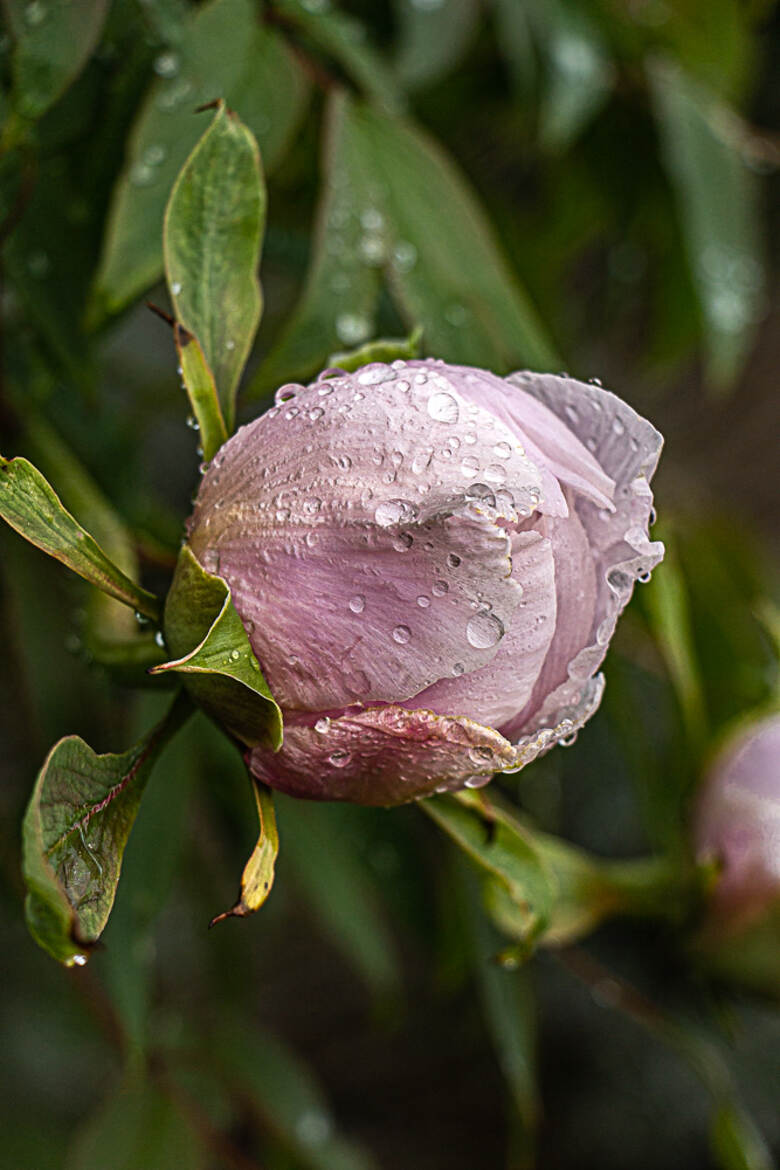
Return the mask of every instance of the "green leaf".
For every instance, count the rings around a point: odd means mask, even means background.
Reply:
[[[409,360],[422,357],[422,328],[415,328],[407,338],[378,339],[353,350],[331,354],[327,361],[328,366],[348,372],[352,372],[367,364],[375,362],[391,363],[395,360]]]
[[[357,20],[329,4],[319,4],[304,0],[275,0],[274,7],[283,17],[294,23],[296,30],[303,34],[313,47],[333,59],[368,97],[378,106],[391,113],[403,108],[403,100],[392,72],[382,56],[372,47],[367,38],[365,27]]]
[[[533,0],[529,10],[546,68],[539,114],[539,135],[542,143],[560,151],[574,140],[606,100],[613,80],[614,70],[598,30],[588,17],[583,7],[570,5],[560,0]]]
[[[534,312],[499,252],[483,210],[450,161],[432,141],[409,123],[381,114],[337,91],[329,100],[325,193],[320,204],[312,260],[300,304],[249,390],[255,396],[283,380],[307,377],[321,367],[339,342],[358,344],[371,335],[382,269],[409,327],[422,326],[428,351],[449,361],[486,366],[500,373],[525,365],[542,370],[559,366]]]
[[[233,429],[236,387],[248,357],[261,314],[262,300],[257,272],[265,220],[266,195],[257,143],[248,128],[220,102],[214,119],[185,164],[173,188],[165,213],[163,241],[168,286],[179,322],[197,337],[214,380],[228,433]]]
[[[23,874],[28,890],[26,913],[30,932],[44,949],[66,965],[83,965],[106,924],[115,896],[125,847],[146,782],[163,747],[187,717],[191,709],[186,699],[180,695],[161,724],[126,753],[98,755],[78,736],[65,737],[53,748],[40,771],[25,815],[23,827]]]
[[[154,620],[159,618],[159,605],[155,597],[137,585],[109,560],[94,540],[64,507],[61,501],[41,473],[24,458],[7,459],[0,456],[0,517],[30,542],[112,597]]]
[[[274,880],[274,870],[279,848],[279,838],[271,790],[251,777],[257,807],[259,824],[259,835],[257,843],[243,871],[238,900],[232,908],[215,916],[210,923],[211,927],[229,917],[246,917],[259,909],[268,897]]]
[[[455,888],[459,897],[472,966],[477,983],[486,1023],[521,1126],[517,1139],[518,1145],[522,1142],[524,1157],[519,1166],[531,1166],[533,1162],[530,1156],[539,1109],[536,1063],[536,1008],[530,973],[527,969],[517,970],[517,963],[501,962],[502,940],[485,917],[472,874],[461,864],[455,866]]]
[[[285,861],[323,931],[362,977],[368,987],[379,995],[393,994],[398,990],[400,979],[398,958],[386,921],[386,913],[380,894],[359,849],[363,810],[312,804],[280,797],[277,802],[285,840]]]
[[[155,67],[159,75],[146,97],[130,136],[126,166],[114,190],[91,312],[95,324],[105,315],[117,312],[156,281],[163,271],[162,230],[165,205],[174,181],[202,132],[202,119],[193,113],[200,104],[222,97],[250,129],[259,142],[265,168],[270,172],[283,155],[305,108],[307,87],[303,73],[281,36],[258,19],[253,0],[214,0],[195,9],[178,46],[158,57]]]
[[[294,1051],[269,1032],[253,1028],[248,1033],[245,1021],[224,1024],[213,1040],[216,1057],[237,1094],[248,1099],[253,1108],[293,1152],[296,1159],[295,1165],[311,1170],[373,1170],[375,1164],[371,1156],[355,1143],[339,1136],[326,1096],[311,1070]]]
[[[718,1166],[723,1170],[773,1170],[774,1162],[771,1154],[762,1136],[751,1120],[734,1101],[726,1101],[716,1109],[713,1119],[711,1131],[711,1147]]]
[[[69,1151],[65,1164],[66,1170],[121,1170],[139,1170],[140,1166],[152,1170],[204,1170],[207,1163],[205,1147],[192,1127],[157,1084],[132,1081],[122,1086],[103,1103],[95,1115],[88,1119],[77,1135]]]
[[[82,70],[98,41],[108,8],[108,0],[2,0],[14,42],[13,61],[14,90],[13,102],[15,108],[24,118],[37,119],[52,105]]]
[[[379,268],[375,262],[365,263],[366,242],[382,244],[375,227],[383,222],[377,208],[378,192],[369,165],[350,131],[348,98],[338,91],[329,98],[323,144],[321,196],[317,212],[311,260],[302,296],[287,325],[249,388],[248,395],[255,397],[284,381],[306,378],[324,366],[328,354],[344,344],[354,345],[365,341],[374,332],[375,310],[380,288]]]
[[[245,630],[233,605],[229,587],[223,579],[203,569],[186,544],[181,551],[174,579],[166,601],[164,623],[167,646],[178,657],[154,668],[152,674],[182,673],[188,690],[201,706],[243,742],[249,745],[262,744],[277,751],[283,742],[282,715],[263,676]]]
[[[422,326],[429,351],[449,361],[488,366],[498,373],[525,365],[538,369],[556,367],[555,357],[535,312],[497,247],[488,220],[470,188],[438,145],[410,124],[354,103],[347,109],[346,132],[382,197],[377,205],[385,218],[385,256],[391,289],[409,323]]]
[[[525,4],[519,4],[514,0],[492,0],[495,11],[496,30],[499,47],[505,59],[513,85],[519,96],[525,101],[530,100],[537,72],[537,63],[532,36],[530,11]]]
[[[643,592],[643,602],[647,609],[652,632],[663,657],[682,712],[687,740],[694,763],[698,760],[708,738],[707,717],[699,665],[697,661],[693,642],[690,614],[690,602],[686,582],[668,531],[658,533],[667,545],[663,571],[655,575]]]
[[[400,81],[411,90],[427,85],[449,74],[463,56],[476,30],[478,13],[476,0],[449,0],[427,5],[411,0],[396,0],[395,6],[399,28],[399,43],[395,65]]]
[[[553,908],[556,891],[553,875],[529,833],[504,810],[495,808],[481,796],[464,790],[456,796],[440,796],[421,801],[420,805],[478,866],[487,872],[507,894],[515,910],[515,923],[524,940],[530,944],[543,933]]]
[[[204,459],[209,462],[221,445],[227,440],[228,436],[213,376],[204,356],[203,351],[197,338],[176,322],[174,326],[174,337],[182,379],[198,426]]]
[[[84,525],[114,564],[132,581],[138,581],[138,561],[132,537],[111,504],[83,466],[57,433],[41,417],[29,416],[25,421],[25,436],[39,465],[60,487],[63,502]],[[145,671],[164,659],[153,630],[141,630],[136,619],[123,604],[100,592],[90,594],[87,604],[83,644],[88,655],[130,684],[145,680]]]
[[[660,136],[663,156],[678,203],[689,264],[695,280],[704,320],[710,378],[720,389],[733,381],[745,360],[760,312],[763,281],[756,176],[749,171],[739,150],[741,129],[737,118],[711,91],[689,77],[669,61],[657,60],[647,69]]]

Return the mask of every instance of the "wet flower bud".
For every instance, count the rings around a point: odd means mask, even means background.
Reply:
[[[780,909],[780,714],[751,725],[731,741],[720,755],[702,785],[695,811],[694,831],[697,856],[703,862],[714,861],[722,867],[713,889],[708,910],[708,933],[714,937],[735,936],[762,917],[773,904]]]
[[[225,578],[265,676],[284,713],[285,741],[280,753],[254,748],[249,757],[253,773],[269,785],[301,797],[388,804],[486,782],[498,770],[517,770],[559,741],[570,739],[598,707],[604,682],[597,672],[636,578],[644,579],[663,556],[663,547],[647,538],[652,499],[649,483],[661,449],[661,436],[626,404],[599,387],[563,377],[522,373],[503,379],[485,371],[428,360],[369,365],[352,374],[326,370],[311,386],[282,386],[273,407],[226,442],[204,475],[188,531],[191,551],[204,568]]]

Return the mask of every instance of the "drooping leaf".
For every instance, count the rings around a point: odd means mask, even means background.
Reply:
[[[186,544],[182,549],[174,579],[166,601],[165,616],[165,633],[168,647],[177,657],[154,668],[152,674],[183,673],[187,688],[205,710],[226,725],[232,733],[248,745],[262,744],[275,750],[281,746],[283,733],[281,712],[266,683],[241,620],[233,605],[229,587],[223,579],[203,569]]]
[[[607,97],[613,80],[614,70],[597,27],[587,15],[584,6],[566,4],[560,0],[533,0],[529,9],[540,51],[545,63],[545,74],[539,112],[539,135],[543,144],[561,150],[571,143],[596,113]]]
[[[486,917],[480,903],[479,892],[473,876],[462,863],[454,865],[455,883],[472,967],[479,992],[486,1024],[520,1123],[515,1143],[522,1144],[524,1159],[520,1165],[532,1166],[531,1154],[539,1109],[536,1062],[536,1020],[535,999],[528,969],[517,970],[517,963],[501,959],[503,941]]]
[[[186,162],[174,186],[165,213],[163,241],[168,286],[179,322],[197,337],[212,375],[228,432],[233,429],[237,383],[247,360],[260,317],[262,300],[257,272],[265,221],[266,194],[257,143],[247,127],[220,102],[212,122]]]
[[[2,0],[14,41],[13,62],[14,86],[13,105],[24,118],[37,119],[49,108],[82,70],[98,41],[108,8],[108,0],[18,0]]]
[[[279,839],[273,801],[273,792],[251,776],[252,785],[258,813],[259,834],[257,843],[243,871],[238,900],[232,908],[212,918],[211,926],[229,917],[246,917],[259,909],[267,898],[273,885],[275,864],[279,848]]]
[[[138,1170],[142,1166],[152,1170],[204,1170],[207,1163],[206,1147],[189,1121],[176,1107],[159,1085],[132,1080],[108,1098],[78,1132],[67,1155],[66,1170],[105,1170],[109,1166],[114,1170]]]
[[[465,790],[456,796],[440,796],[421,801],[420,805],[474,862],[503,888],[515,909],[517,926],[524,940],[531,943],[542,934],[550,918],[556,893],[554,876],[527,831],[503,810],[493,810],[480,795]]]
[[[323,1090],[309,1067],[296,1053],[270,1032],[254,1028],[248,1032],[245,1022],[225,1022],[214,1038],[214,1053],[227,1078],[239,1095],[248,1100],[252,1108],[295,1155],[295,1164],[310,1170],[374,1170],[375,1163],[372,1157],[356,1143],[341,1136]]]
[[[275,0],[274,7],[282,16],[291,22],[299,33],[303,33],[312,46],[339,64],[344,71],[375,104],[389,112],[396,112],[403,107],[403,99],[391,70],[381,54],[369,43],[364,25],[334,5],[303,0]]]
[[[0,456],[0,516],[26,539],[111,596],[154,620],[159,618],[159,604],[154,596],[137,585],[112,563],[93,539],[64,507],[61,501],[41,473],[24,458],[7,459]]]
[[[259,20],[252,0],[212,0],[193,11],[179,45],[158,57],[154,67],[158,76],[151,87],[131,134],[127,162],[113,195],[105,241],[93,296],[92,317],[95,324],[105,315],[117,312],[156,281],[163,271],[162,229],[165,207],[173,183],[202,132],[203,117],[193,113],[200,104],[222,97],[258,139],[265,169],[270,171],[282,157],[303,113],[307,91],[306,79],[281,35]]]
[[[315,247],[301,302],[253,384],[250,393],[257,394],[286,378],[302,378],[321,368],[338,343],[358,344],[370,336],[382,269],[387,276],[394,296],[410,327],[422,326],[428,351],[444,359],[506,371],[525,365],[539,369],[556,368],[556,361],[535,314],[501,256],[480,206],[450,161],[429,138],[404,121],[386,116],[338,92],[330,98],[326,190],[319,209]]]
[[[391,363],[396,360],[409,360],[422,357],[422,329],[416,327],[407,338],[392,338],[375,340],[353,350],[331,354],[327,360],[328,367],[352,372],[367,364],[375,362]]]
[[[670,535],[665,532],[666,553],[663,573],[656,574],[643,592],[643,599],[649,616],[652,632],[665,661],[681,710],[693,758],[697,759],[707,740],[707,718],[699,667],[694,651],[690,615],[690,602],[686,583]]]
[[[39,773],[23,823],[23,873],[28,891],[26,914],[31,933],[43,948],[66,965],[82,965],[104,929],[114,900],[125,847],[146,782],[162,749],[191,711],[190,703],[180,695],[161,724],[126,753],[98,755],[78,736],[65,737],[53,748]]]
[[[498,373],[524,364],[540,370],[556,366],[554,355],[535,312],[501,254],[479,203],[450,160],[430,138],[407,122],[387,117],[358,103],[350,103],[345,130],[383,196],[378,205],[384,216],[384,253],[391,288],[407,320],[422,326],[429,351],[448,361],[487,366]]]
[[[387,925],[379,891],[356,847],[361,821],[354,832],[350,831],[350,817],[359,818],[364,811],[328,805],[314,806],[280,796],[278,805],[285,841],[285,859],[294,879],[312,910],[322,931],[343,954],[373,992],[382,995],[396,992],[400,981],[398,958]]]
[[[329,101],[323,140],[322,193],[317,213],[311,261],[300,301],[248,391],[254,397],[282,381],[308,377],[326,364],[327,355],[340,346],[360,344],[372,335],[380,284],[379,267],[383,256],[380,229],[383,224],[382,213],[377,210],[378,192],[367,160],[349,131],[347,98],[338,92]]]
[[[204,459],[209,462],[221,445],[227,440],[228,436],[213,376],[197,337],[176,322],[174,326],[174,338],[183,382],[199,429],[201,446]]]
[[[395,65],[399,77],[406,88],[415,89],[431,83],[448,74],[462,58],[477,27],[478,9],[476,0],[444,0],[440,3],[422,4],[413,0],[396,0],[395,8],[399,25],[399,42]]]
[[[138,560],[132,537],[110,502],[61,437],[40,417],[31,416],[26,419],[25,436],[35,458],[45,473],[57,483],[64,503],[83,524],[113,563],[132,581],[138,581]],[[145,678],[145,670],[162,661],[163,656],[152,629],[142,630],[134,616],[125,605],[101,592],[89,594],[84,631],[84,645],[89,656],[131,682],[137,683]]]
[[[763,274],[758,224],[756,176],[749,171],[739,151],[740,127],[734,115],[705,87],[689,77],[669,61],[657,60],[650,65],[648,73],[661,140],[663,156],[676,197],[690,266],[695,281],[704,320],[710,378],[717,387],[727,386],[737,376],[746,355],[757,323],[761,301]]]
[[[732,1100],[727,1100],[717,1107],[714,1114],[710,1134],[712,1151],[720,1170],[772,1170],[774,1161],[765,1141],[749,1116]]]

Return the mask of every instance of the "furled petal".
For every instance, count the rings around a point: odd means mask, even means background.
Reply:
[[[517,766],[517,751],[497,732],[466,718],[451,718],[428,711],[392,705],[345,713],[337,717],[294,717],[285,723],[284,747],[276,754],[255,748],[248,759],[252,773],[266,784],[295,796],[325,800],[345,800],[368,805],[394,805],[428,795],[437,790],[462,788],[467,780],[474,784],[487,782],[496,770]]]
[[[467,675],[442,679],[408,702],[408,706],[425,707],[442,714],[467,714],[488,726],[500,728],[527,704],[546,657],[556,626],[556,584],[552,542],[536,530],[512,534],[512,577],[522,586],[522,598],[514,611],[509,628],[494,658],[485,666]]]
[[[374,363],[353,376],[329,378],[311,386],[283,388],[281,404],[241,430],[221,449],[204,476],[189,531],[192,550],[205,567],[225,577],[273,694],[284,708],[313,711],[379,701],[402,701],[462,668],[468,674],[494,658],[522,592],[511,573],[509,534],[498,524],[532,512],[541,495],[541,478],[512,433],[490,413],[465,400],[439,368],[414,371]]]
[[[576,709],[583,703],[590,703],[587,685],[603,660],[619,616],[631,596],[636,579],[644,579],[663,556],[663,545],[647,538],[653,497],[648,483],[656,467],[663,440],[655,428],[614,395],[594,385],[546,375],[515,375],[509,376],[568,424],[616,485],[613,510],[600,508],[589,499],[573,496],[573,507],[586,535],[595,574],[595,605],[590,623],[577,626],[564,611],[559,595],[558,622],[567,640],[554,638],[541,680],[525,710],[504,729],[505,735],[532,734],[537,730],[560,722],[562,711]],[[572,642],[571,633],[579,628],[581,635]]]
[[[601,463],[580,439],[577,424],[579,420],[569,401],[562,415],[540,396],[524,378],[551,383],[551,398],[555,399],[555,387],[572,380],[550,375],[535,375],[517,374],[505,380],[488,371],[466,367],[447,366],[449,375],[464,397],[491,412],[516,434],[531,459],[555,481],[572,488],[601,507],[609,508],[614,488],[613,479]],[[540,509],[551,515],[566,515],[566,509],[555,492],[555,506]],[[552,503],[549,479],[544,477],[544,503]]]

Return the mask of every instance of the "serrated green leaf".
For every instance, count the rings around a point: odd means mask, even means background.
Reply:
[[[763,284],[756,176],[750,172],[739,151],[739,132],[734,114],[707,89],[670,62],[657,60],[648,67],[648,76],[661,139],[662,153],[679,206],[679,211],[690,267],[695,280],[704,321],[710,377],[717,388],[727,386],[733,381],[745,360],[759,315]]]
[[[232,908],[219,914],[211,920],[211,927],[229,917],[245,917],[260,909],[270,893],[274,879],[275,864],[279,849],[279,838],[274,808],[273,794],[270,789],[251,777],[258,815],[259,827],[258,841],[243,871],[238,900]]]
[[[408,0],[396,0],[395,7],[399,28],[399,40],[395,68],[403,84],[410,89],[420,88],[446,76],[457,64],[465,52],[477,28],[478,9],[476,0],[444,0],[440,3],[427,5]]]
[[[203,1170],[207,1164],[206,1147],[188,1120],[182,1115],[159,1085],[131,1080],[112,1094],[84,1124],[74,1139],[66,1159],[66,1170],[128,1170],[182,1170]]]
[[[152,84],[130,136],[127,162],[113,194],[99,270],[96,278],[91,315],[94,322],[118,311],[156,281],[163,271],[162,229],[165,207],[172,185],[201,134],[204,120],[193,112],[201,104],[222,97],[258,139],[265,169],[270,171],[281,158],[303,114],[308,87],[302,71],[280,34],[257,19],[256,5],[249,0],[214,0],[196,8],[185,28],[180,43],[156,60],[157,80]]]
[[[283,739],[282,715],[263,676],[240,618],[233,605],[229,587],[223,579],[203,569],[186,544],[181,551],[174,579],[166,601],[164,624],[168,648],[178,657],[154,668],[152,674],[183,673],[186,687],[199,704],[247,745],[261,744],[278,751]]]
[[[367,364],[375,362],[390,363],[396,360],[409,360],[422,357],[422,328],[415,328],[407,338],[378,339],[355,349],[331,354],[327,361],[328,366],[348,372],[352,372]]]
[[[183,382],[199,429],[200,441],[204,459],[209,462],[221,445],[227,440],[228,436],[213,376],[197,337],[176,322],[174,326],[174,338]]]
[[[554,877],[529,833],[504,810],[495,809],[477,794],[465,791],[457,795],[436,797],[421,801],[420,805],[478,866],[499,883],[510,899],[515,909],[515,923],[524,940],[531,943],[542,934],[550,918],[556,894]]]
[[[261,314],[262,300],[257,270],[265,224],[266,193],[257,144],[248,128],[220,102],[212,122],[196,146],[174,185],[165,213],[163,243],[168,286],[178,322],[197,337],[214,380],[227,431],[233,431],[236,387],[250,352]]]
[[[374,332],[375,312],[380,287],[380,272],[375,263],[365,263],[365,241],[380,238],[371,225],[381,224],[381,214],[377,210],[378,193],[369,165],[348,129],[348,101],[339,91],[329,99],[323,143],[321,195],[317,212],[311,261],[300,301],[247,392],[254,397],[284,381],[309,377],[324,365],[328,354],[341,345],[362,343]]]
[[[94,540],[64,507],[61,501],[41,473],[24,458],[7,459],[0,456],[0,517],[30,542],[109,595],[154,620],[159,619],[159,604],[153,595],[139,587],[111,562]]]
[[[114,900],[125,847],[146,782],[161,750],[192,710],[188,701],[179,695],[163,722],[126,753],[97,755],[79,736],[64,737],[51,751],[39,774],[25,815],[23,827],[23,874],[28,890],[26,909],[28,925],[38,944],[66,965],[83,964],[106,924]]]
[[[358,103],[350,103],[345,131],[383,196],[378,205],[385,218],[385,256],[391,289],[408,321],[422,326],[429,351],[448,361],[487,366],[498,373],[525,365],[541,370],[557,365],[536,313],[498,249],[483,210],[452,162],[430,138],[407,122],[387,117]]]
[[[57,100],[84,67],[99,38],[108,8],[108,0],[2,0],[14,41],[13,60],[14,89],[12,101],[15,108],[24,118],[37,119]]]
[[[382,55],[370,44],[364,24],[330,4],[313,4],[304,0],[275,0],[274,7],[302,33],[314,47],[338,63],[345,72],[376,105],[392,113],[400,110],[404,103],[392,72]]]

